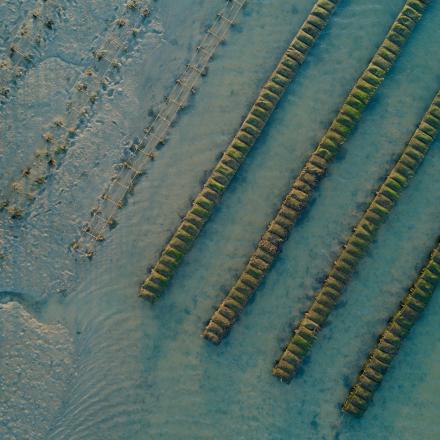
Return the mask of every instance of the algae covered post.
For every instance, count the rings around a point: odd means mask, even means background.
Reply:
[[[389,367],[392,361],[397,354],[403,341],[426,307],[440,281],[440,240],[432,251],[427,262],[418,275],[414,283],[404,298],[399,308],[389,321],[386,327],[380,336],[376,345],[369,355],[347,397],[343,405],[343,410],[355,416],[361,416],[366,410]]]
[[[163,250],[161,255],[148,276],[141,285],[139,295],[154,302],[163,292],[203,227],[208,220],[223,194],[258,138],[287,87],[295,77],[298,70],[310,50],[327,24],[337,5],[339,0],[318,0],[280,60],[277,66],[263,86],[256,100],[242,124],[215,167],[172,237]]]
[[[7,103],[17,85],[30,69],[34,67],[42,57],[43,52],[58,26],[61,21],[65,18],[65,9],[70,6],[68,0],[38,0],[33,7],[25,16],[23,21],[16,24],[15,28],[7,42],[8,48],[8,56],[0,60],[0,107]]]
[[[357,224],[333,265],[316,297],[301,321],[297,324],[285,349],[273,368],[273,374],[284,381],[289,382],[316,339],[320,330],[325,323],[332,310],[342,295],[343,291],[381,226],[388,218],[391,211],[423,161],[440,129],[440,91],[439,91],[418,126],[396,163],[382,184],[378,189],[369,206]]]
[[[407,0],[382,43],[346,98],[338,114],[294,181],[275,216],[270,222],[245,268],[232,288],[212,316],[203,333],[206,339],[217,345],[226,336],[248,302],[273,264],[284,243],[288,238],[292,228],[305,209],[332,161],[338,154],[342,147],[361,119],[362,113],[374,96],[399,55],[401,49],[425,11],[429,1]]]
[[[47,179],[56,168],[60,166],[68,149],[72,147],[80,132],[83,132],[94,112],[95,105],[102,95],[102,88],[108,88],[118,81],[117,73],[130,52],[134,49],[136,42],[148,23],[146,19],[150,14],[147,1],[129,2],[117,9],[116,14],[96,46],[90,49],[90,63],[78,76],[66,99],[65,111],[48,124],[34,153],[20,174],[13,176],[4,193],[0,197],[0,206],[7,209],[11,218],[20,218],[29,212],[36,197],[46,186]]]

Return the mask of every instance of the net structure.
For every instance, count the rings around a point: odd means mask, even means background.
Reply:
[[[71,245],[81,256],[92,257],[95,251],[96,243],[105,239],[105,233],[116,224],[115,215],[125,204],[127,196],[132,190],[138,178],[145,173],[148,163],[154,159],[155,151],[159,144],[164,144],[171,125],[176,119],[180,110],[187,105],[189,98],[196,90],[203,76],[206,72],[207,66],[217,48],[225,39],[231,26],[235,21],[247,0],[229,0],[225,6],[217,15],[213,23],[207,31],[181,76],[176,81],[174,87],[151,124],[144,131],[144,136],[139,140],[131,144],[126,156],[122,162],[118,165],[109,185],[100,197],[97,206],[91,211],[91,220],[81,227],[80,237]]]

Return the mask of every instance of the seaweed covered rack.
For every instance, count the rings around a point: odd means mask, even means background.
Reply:
[[[418,1],[408,0],[395,20],[382,43],[348,95],[327,131],[293,182],[274,217],[269,223],[256,248],[238,279],[212,316],[203,333],[206,339],[217,344],[225,337],[276,260],[277,256],[295,224],[306,208],[331,164],[360,121],[363,112],[377,92],[389,71],[397,59],[406,41],[410,36],[425,11],[427,3]]]
[[[282,56],[278,64],[261,89],[254,103],[237,132],[216,165],[173,235],[163,250],[158,260],[149,274],[143,282],[139,290],[139,295],[151,301],[157,300],[163,292],[187,253],[188,253],[201,230],[209,219],[231,181],[236,174],[262,132],[266,124],[288,86],[294,79],[298,70],[312,47],[327,24],[339,1],[318,0],[303,24]]]

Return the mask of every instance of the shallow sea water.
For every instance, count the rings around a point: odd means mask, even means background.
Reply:
[[[124,146],[150,122],[224,0],[158,0],[151,3],[152,16],[143,35],[121,69],[119,83],[97,102],[95,113],[37,199],[29,217],[18,222],[1,215],[0,330],[2,353],[0,384],[2,394],[11,398],[0,403],[9,415],[0,421],[1,439],[99,440],[116,439],[216,440],[357,439],[440,439],[437,417],[440,403],[439,330],[440,298],[437,294],[406,342],[361,421],[342,414],[339,408],[367,353],[426,258],[440,230],[440,145],[437,139],[417,175],[384,226],[298,376],[287,386],[271,376],[271,367],[297,318],[303,313],[344,240],[419,121],[440,85],[440,58],[436,56],[440,37],[440,3],[434,1],[317,193],[311,205],[291,235],[280,258],[224,344],[214,348],[199,336],[204,324],[243,267],[286,190],[326,128],[403,5],[403,0],[344,0],[273,115],[265,131],[162,299],[153,307],[137,297],[137,287],[152,264],[253,101],[258,90],[313,5],[313,0],[249,0],[226,41],[218,50],[201,85],[171,131],[169,139],[117,218],[119,224],[99,247],[92,261],[77,260],[67,249],[107,183]],[[46,49],[41,61],[28,72],[13,98],[1,109],[0,134],[1,185],[25,165],[46,125],[63,110],[74,76],[86,66],[94,40],[108,28],[122,2],[114,0],[74,1]],[[15,1],[2,2],[0,51],[3,57],[9,31],[36,2],[22,0],[19,12]]]

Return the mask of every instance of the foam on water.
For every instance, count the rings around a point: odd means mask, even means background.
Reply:
[[[437,295],[404,345],[363,420],[343,416],[339,408],[368,351],[424,261],[439,232],[440,152],[437,139],[411,186],[402,197],[319,338],[301,374],[288,387],[271,377],[271,367],[296,320],[301,316],[346,237],[423,114],[439,86],[440,59],[434,56],[440,36],[440,4],[434,1],[339,158],[331,167],[313,202],[293,232],[275,266],[230,335],[220,347],[212,347],[199,336],[202,326],[241,270],[290,183],[337,112],[339,106],[377,47],[404,2],[399,0],[344,1],[306,61],[254,149],[161,301],[153,307],[137,298],[137,288],[203,180],[238,126],[262,83],[313,5],[314,0],[250,0],[225,45],[218,50],[200,89],[171,132],[170,140],[158,153],[151,170],[138,184],[126,207],[118,214],[119,226],[109,233],[93,261],[77,261],[66,250],[112,173],[112,164],[118,162],[124,140],[140,133],[187,62],[222,1],[160,0],[152,3],[152,24],[121,72],[122,82],[97,106],[96,115],[36,203],[31,218],[16,224],[1,216],[5,258],[0,276],[0,289],[31,292],[35,298],[58,298],[40,304],[46,321],[60,321],[74,339],[76,374],[65,380],[69,387],[45,437],[54,440],[148,439],[187,440],[231,438],[235,440],[336,439],[436,439],[439,435],[436,409],[440,403],[440,374],[436,364],[440,351],[438,324],[440,299]],[[58,99],[70,89],[70,74],[80,68],[86,49],[107,26],[106,18],[119,2],[78,2],[79,10],[70,14],[75,26],[59,29],[49,56],[28,76],[20,94],[6,108],[9,133],[3,140],[2,167],[33,152],[30,140],[38,136],[45,118],[59,111]],[[49,425],[42,419],[35,428],[42,433]],[[91,14],[80,15],[86,7]]]

